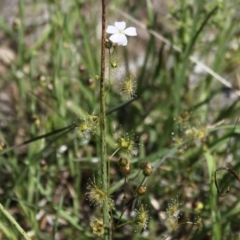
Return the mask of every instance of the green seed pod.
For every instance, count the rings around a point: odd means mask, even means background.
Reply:
[[[128,159],[127,159],[123,157],[121,157],[118,162],[120,167],[124,167],[122,168],[126,167],[129,163]]]

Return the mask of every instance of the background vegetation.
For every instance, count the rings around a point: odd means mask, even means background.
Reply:
[[[150,162],[155,166],[153,175],[147,181],[147,194],[140,199],[147,206],[149,213],[148,228],[142,233],[134,233],[134,226],[118,228],[114,239],[163,239],[169,235],[169,239],[240,239],[240,205],[239,182],[226,171],[218,172],[219,185],[223,193],[229,185],[231,191],[223,198],[218,196],[213,177],[214,171],[219,167],[228,167],[238,172],[240,167],[239,160],[239,83],[240,79],[239,22],[240,0],[219,1],[196,1],[187,0],[173,1],[145,0],[115,1],[108,1],[107,12],[107,24],[111,25],[116,21],[126,21],[128,25],[136,27],[139,36],[130,39],[127,48],[118,47],[118,58],[122,67],[113,74],[113,87],[107,102],[107,110],[113,109],[126,101],[120,91],[119,82],[124,74],[131,72],[135,77],[137,84],[137,97],[131,104],[125,105],[108,114],[107,121],[108,155],[116,150],[114,134],[119,128],[123,131],[134,132],[139,138],[139,155],[131,160],[133,172],[143,160]],[[100,2],[94,0],[42,1],[26,0],[12,1],[1,1],[0,34],[0,150],[0,202],[28,234],[33,239],[96,239],[91,230],[90,221],[96,211],[86,197],[87,182],[94,175],[97,181],[99,174],[99,161],[98,134],[93,135],[90,142],[79,140],[75,127],[86,115],[99,112],[99,84],[95,77],[100,72],[100,49],[101,7]],[[179,203],[178,222],[195,221],[199,215],[204,226],[199,230],[196,225],[182,224],[173,233],[167,218],[166,210],[173,198]],[[0,211],[0,239],[21,239],[19,232],[4,214]],[[113,199],[119,206],[123,181],[115,158],[111,167]],[[32,140],[18,148],[13,147],[30,139]],[[36,137],[51,133],[36,140]],[[130,216],[133,208],[126,213]]]

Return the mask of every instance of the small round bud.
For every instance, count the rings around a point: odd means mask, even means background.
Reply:
[[[146,194],[147,186],[145,185],[143,185],[137,188],[137,194],[141,196],[145,195]]]
[[[82,65],[79,66],[79,70],[82,74],[83,73],[86,71],[86,68]]]
[[[147,166],[148,162],[142,162],[141,164],[140,162],[139,168],[143,170],[146,166]]]
[[[41,127],[40,126],[40,120],[37,115],[33,115],[32,117],[32,121],[37,128]]]
[[[86,82],[88,86],[92,86],[94,83],[93,79],[91,78],[89,78],[89,80],[88,78]]]
[[[42,75],[39,75],[37,78],[38,81],[40,82],[41,86],[45,87],[47,84],[47,80],[46,76]]]
[[[145,168],[144,168],[142,172],[144,173],[142,174],[146,177],[149,177],[152,173],[152,167],[150,163],[148,163]]]
[[[113,60],[115,61],[111,61],[110,64],[112,68],[118,68],[119,66],[119,61]]]
[[[16,31],[19,29],[21,23],[20,19],[16,18],[15,18],[12,24],[13,29]]]
[[[0,151],[1,151],[5,149],[6,149],[7,146],[6,143],[5,143],[1,141],[0,144]]]
[[[95,75],[94,79],[97,80],[99,80],[100,79],[99,75]]]
[[[111,49],[112,45],[112,42],[107,39],[106,38],[105,47],[105,48],[110,49]]]
[[[178,149],[177,153],[178,155],[182,155],[184,153],[184,149],[180,148],[181,149]]]
[[[128,159],[127,159],[123,157],[121,157],[118,162],[120,167],[126,167],[127,166],[129,162]]]
[[[44,159],[40,161],[40,167],[42,168],[46,167],[47,164],[45,160]]]
[[[204,208],[204,204],[200,201],[196,201],[195,203],[194,210],[198,212],[199,212]]]
[[[124,167],[121,167],[120,169],[121,173],[125,176],[129,175],[131,172],[131,168],[130,164],[128,164]]]
[[[186,119],[189,115],[189,114],[186,110],[184,113],[183,111],[180,115],[180,116],[182,119]]]

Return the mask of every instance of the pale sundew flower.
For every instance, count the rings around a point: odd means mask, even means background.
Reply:
[[[115,26],[109,25],[107,28],[106,32],[113,35],[109,38],[112,42],[117,44],[118,45],[126,46],[128,42],[126,35],[131,36],[135,36],[137,35],[136,30],[136,28],[132,27],[126,28],[126,24],[123,20],[122,22],[115,22],[114,25]]]

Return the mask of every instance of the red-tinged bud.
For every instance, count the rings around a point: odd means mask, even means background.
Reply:
[[[93,79],[91,78],[89,78],[89,80],[88,78],[86,82],[89,87],[93,85],[94,83]]]

